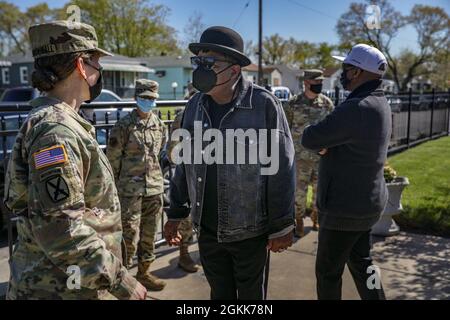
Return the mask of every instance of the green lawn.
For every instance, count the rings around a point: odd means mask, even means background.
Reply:
[[[450,137],[446,137],[425,143],[393,156],[388,159],[389,163],[397,172],[399,176],[407,176],[411,184],[404,190],[402,202],[405,211],[393,218],[401,225],[424,232],[447,236],[450,236]]]

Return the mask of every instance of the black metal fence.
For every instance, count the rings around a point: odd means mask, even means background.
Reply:
[[[397,94],[386,95],[392,111],[392,133],[389,151],[389,155],[396,153],[423,142],[450,134],[450,91],[439,92],[434,90],[427,92],[414,92],[410,90],[407,92],[401,92]],[[338,89],[330,96],[338,106],[346,97]]]
[[[415,93],[411,91],[387,96],[392,112],[392,135],[389,150],[389,155],[398,152],[425,141],[443,136],[450,135],[450,92],[437,92],[433,91],[428,93]],[[110,130],[116,121],[130,112],[136,106],[134,101],[127,102],[100,102],[82,105],[80,112],[96,127],[96,137],[101,147],[106,148]],[[0,104],[0,194],[3,195],[4,183],[4,173],[8,156],[14,143],[15,138],[31,107],[27,104]],[[183,100],[174,101],[157,101],[159,115],[169,128],[169,135],[171,124],[178,110],[184,108],[187,101]],[[338,91],[332,95],[337,106],[345,97]],[[160,227],[157,244],[163,242],[162,229],[165,220],[163,216]],[[0,205],[3,215],[11,215],[0,201]],[[167,186],[172,172],[169,168],[165,182]]]
[[[424,94],[415,94],[410,90],[409,92],[401,93],[395,97],[392,106],[394,106],[392,113],[393,130],[391,140],[391,153],[398,152],[410,147],[429,140],[450,134],[450,92],[438,92],[434,91]]]
[[[31,108],[28,104],[2,104],[0,107],[0,141],[1,145],[0,152],[0,198],[3,198],[5,175],[8,159],[16,137]],[[82,105],[80,112],[84,118],[91,122],[94,126],[96,130],[96,137],[102,149],[105,150],[109,136],[109,132],[117,120],[131,112],[135,106],[135,102],[131,101],[129,102],[115,102],[107,103],[101,102]],[[157,102],[158,114],[170,131],[171,125],[177,112],[184,107],[187,101],[182,100],[176,101],[161,101]],[[9,252],[11,257],[14,240],[12,225],[18,218],[4,206],[3,199],[0,200],[0,220],[6,223],[8,230],[8,238]],[[165,242],[162,234],[163,226],[166,220],[164,213],[159,225],[156,242],[156,246]],[[164,183],[165,191],[168,187],[172,173],[170,165],[165,171]]]

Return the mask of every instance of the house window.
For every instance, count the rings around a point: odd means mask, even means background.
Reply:
[[[28,68],[25,66],[21,66],[19,70],[20,74],[20,80],[21,84],[28,84]]]
[[[114,91],[115,89],[115,80],[114,82],[115,73],[112,71],[103,71],[103,77],[104,85],[105,89],[106,89]]]
[[[121,72],[121,80],[120,78],[121,87],[134,87],[135,78],[135,73],[133,72]]]
[[[9,68],[2,68],[2,83],[5,84],[10,84],[10,77]]]
[[[273,85],[276,86],[280,86],[281,84],[281,80],[278,78],[273,78]]]
[[[135,87],[136,73],[134,72],[121,71],[120,74],[120,88],[116,89],[116,93],[123,98],[132,98],[134,95],[135,90],[134,89]]]
[[[157,70],[155,73],[156,76],[160,78],[165,76],[166,75],[166,71],[164,70]]]

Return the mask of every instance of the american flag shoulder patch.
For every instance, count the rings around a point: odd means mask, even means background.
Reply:
[[[63,145],[56,145],[49,148],[44,149],[34,153],[33,156],[35,167],[36,169],[40,169],[57,164],[66,163],[68,159],[66,151]]]

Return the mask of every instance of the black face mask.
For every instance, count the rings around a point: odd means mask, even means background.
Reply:
[[[213,89],[214,87],[222,85],[228,83],[231,79],[231,78],[226,81],[216,85],[217,80],[217,76],[234,65],[230,65],[217,73],[212,70],[213,69],[208,69],[201,65],[200,65],[193,71],[193,80],[192,85],[198,90],[203,93],[207,93]]]
[[[310,84],[310,89],[313,93],[318,94],[320,94],[322,92],[323,84],[321,83],[319,84]]]
[[[90,99],[85,101],[88,103],[89,103],[96,99],[100,94],[102,90],[103,86],[102,77],[102,68],[97,68],[94,66],[86,62],[84,62],[99,72],[100,75],[96,83],[92,86],[90,86],[86,79],[85,79],[89,87],[90,97]]]

